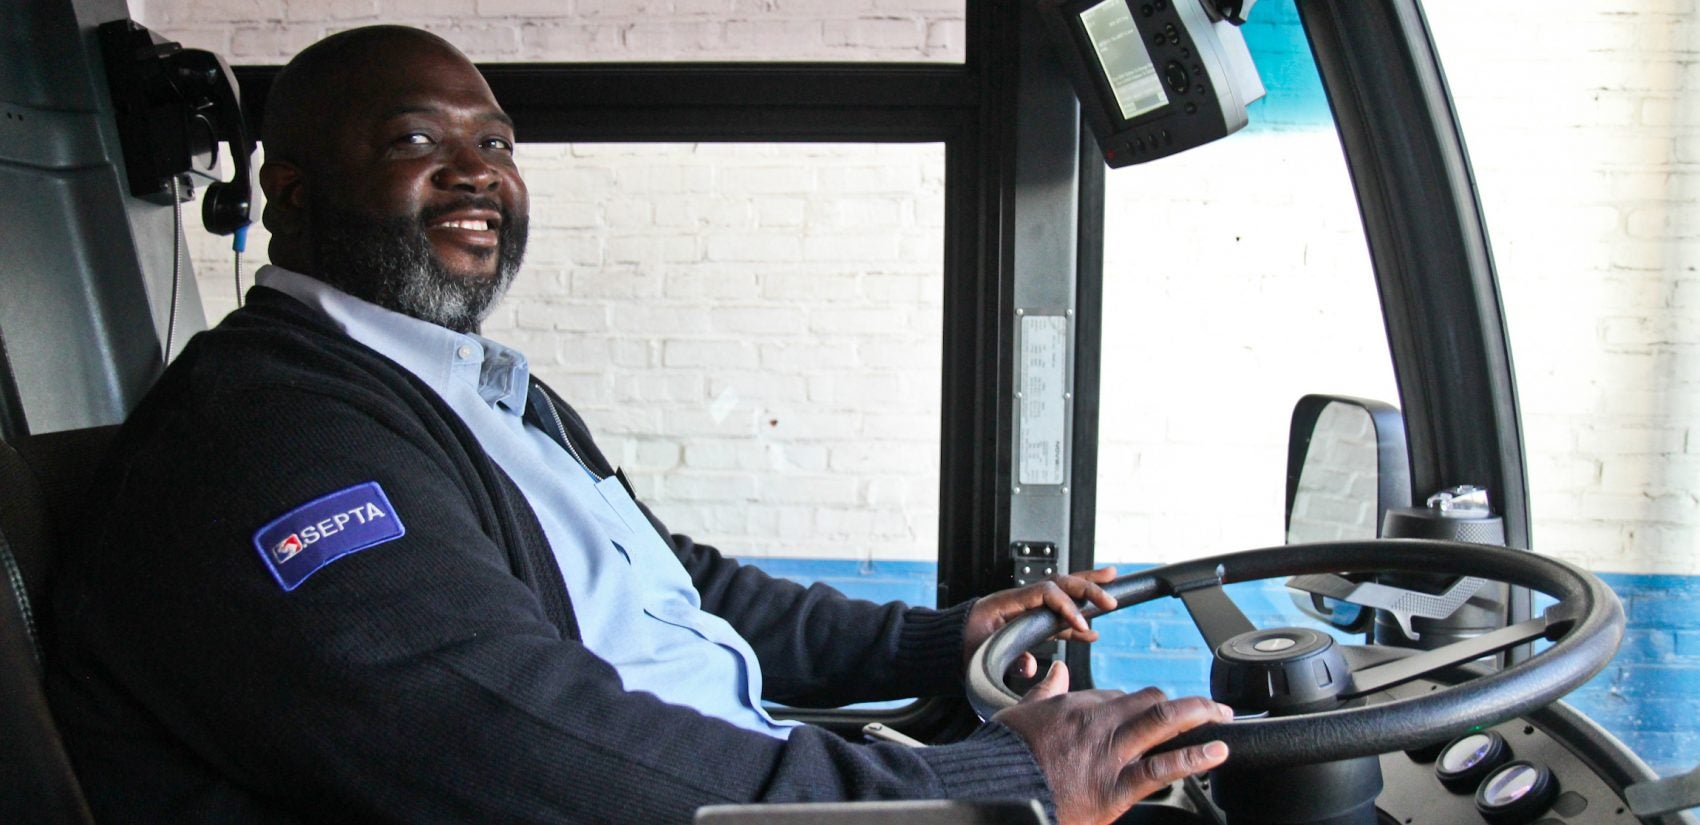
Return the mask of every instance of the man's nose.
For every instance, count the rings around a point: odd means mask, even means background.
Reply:
[[[444,165],[433,175],[433,181],[440,187],[476,192],[492,191],[500,185],[500,177],[496,168],[485,158],[477,145],[464,142],[457,142],[450,147]]]

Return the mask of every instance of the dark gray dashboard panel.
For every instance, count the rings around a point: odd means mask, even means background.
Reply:
[[[1626,802],[1596,771],[1562,741],[1532,721],[1519,718],[1493,726],[1511,748],[1510,760],[1524,760],[1549,768],[1558,782],[1558,795],[1551,810],[1531,820],[1539,825],[1636,825],[1642,821],[1630,813]],[[1403,752],[1381,755],[1384,789],[1378,800],[1378,808],[1401,825],[1464,825],[1488,822],[1475,808],[1473,787],[1454,792],[1438,780],[1432,755],[1425,762]],[[1425,680],[1390,690],[1399,699],[1442,688]],[[1472,731],[1460,730],[1460,736]]]
[[[1492,727],[1510,744],[1513,758],[1547,766],[1558,780],[1559,794],[1553,810],[1533,821],[1540,823],[1589,823],[1630,825],[1641,821],[1628,812],[1626,803],[1598,775],[1554,738],[1525,720],[1517,720]],[[1408,825],[1450,825],[1486,822],[1474,806],[1473,788],[1465,792],[1450,791],[1437,780],[1434,762],[1419,762],[1403,752],[1381,756],[1384,788],[1377,805],[1396,821]]]

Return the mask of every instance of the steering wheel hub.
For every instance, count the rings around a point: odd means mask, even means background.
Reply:
[[[1326,634],[1303,628],[1277,628],[1243,633],[1231,638],[1216,649],[1211,672],[1211,691],[1213,699],[1235,708],[1237,718],[1285,714],[1329,707],[1348,686],[1348,665],[1333,638]]]

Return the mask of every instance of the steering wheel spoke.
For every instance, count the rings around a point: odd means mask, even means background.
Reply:
[[[1431,673],[1467,663],[1549,635],[1554,626],[1545,615],[1484,634],[1398,660],[1375,666],[1352,674],[1351,683],[1339,698],[1350,699],[1375,693],[1425,676]]]
[[[1257,629],[1227,595],[1219,583],[1195,587],[1182,591],[1178,595],[1210,649],[1213,653],[1231,638]]]

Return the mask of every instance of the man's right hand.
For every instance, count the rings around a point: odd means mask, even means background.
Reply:
[[[1180,779],[1216,768],[1228,757],[1228,747],[1217,741],[1146,756],[1153,747],[1199,725],[1232,721],[1232,710],[1199,696],[1168,701],[1160,689],[1149,688],[1130,694],[1107,689],[1068,693],[1068,669],[1058,661],[1021,702],[996,714],[994,719],[1015,731],[1025,740],[1050,784],[1060,825],[1102,824],[1114,820],[1140,799]]]

